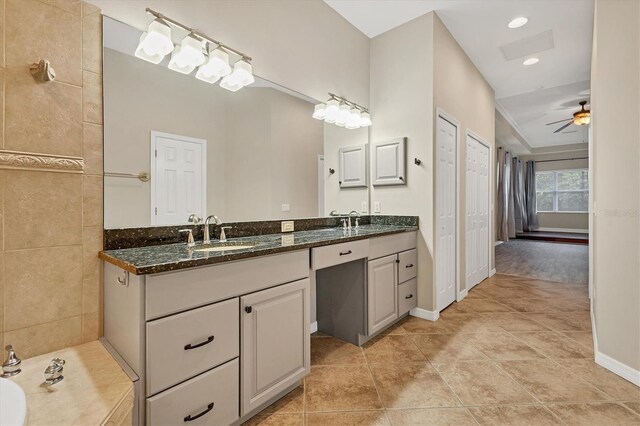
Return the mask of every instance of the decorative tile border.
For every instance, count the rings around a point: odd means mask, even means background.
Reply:
[[[31,170],[48,171],[74,173],[83,173],[84,163],[83,158],[44,154],[19,152],[15,151],[0,150],[0,169],[8,169]]]

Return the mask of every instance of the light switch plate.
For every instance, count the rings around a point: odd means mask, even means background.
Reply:
[[[294,230],[294,221],[282,221],[281,224],[281,232],[293,232]]]
[[[367,203],[366,201],[362,201],[361,206],[361,213],[367,213],[368,208]]]
[[[374,204],[374,213],[380,213],[381,211],[381,202],[379,201],[375,201]]]

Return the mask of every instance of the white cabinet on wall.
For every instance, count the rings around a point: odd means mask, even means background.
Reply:
[[[373,186],[392,185],[402,185],[406,184],[406,168],[405,147],[407,138],[399,138],[388,141],[373,143],[372,182]]]
[[[339,148],[339,184],[341,188],[362,187],[367,187],[367,169],[366,165],[367,149],[367,145],[365,144]]]

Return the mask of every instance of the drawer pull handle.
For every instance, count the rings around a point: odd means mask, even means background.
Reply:
[[[405,266],[407,267],[405,268],[411,268],[415,265],[411,264],[409,264]]]
[[[409,299],[413,298],[413,294],[409,294],[411,295],[405,296],[405,299]]]
[[[189,415],[184,418],[184,422],[189,422],[197,419],[205,415],[209,412],[214,408],[214,402],[212,402],[208,404],[207,409],[206,409],[202,412],[198,414],[193,416]]]
[[[339,256],[342,256],[352,254],[352,250],[348,250],[346,251],[338,253],[341,255]]]
[[[212,335],[207,338],[207,340],[197,344],[191,345],[193,344],[188,344],[184,346],[185,351],[186,350],[189,350],[201,347],[210,343],[214,341],[214,336]]]

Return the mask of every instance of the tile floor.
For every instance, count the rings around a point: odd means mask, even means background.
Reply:
[[[325,336],[313,336],[311,344],[312,371],[301,386],[251,420],[250,425],[561,425],[640,425],[640,389],[594,363],[587,288],[583,285],[559,283],[497,274],[471,290],[466,299],[447,308],[436,323],[409,316],[362,348]]]

